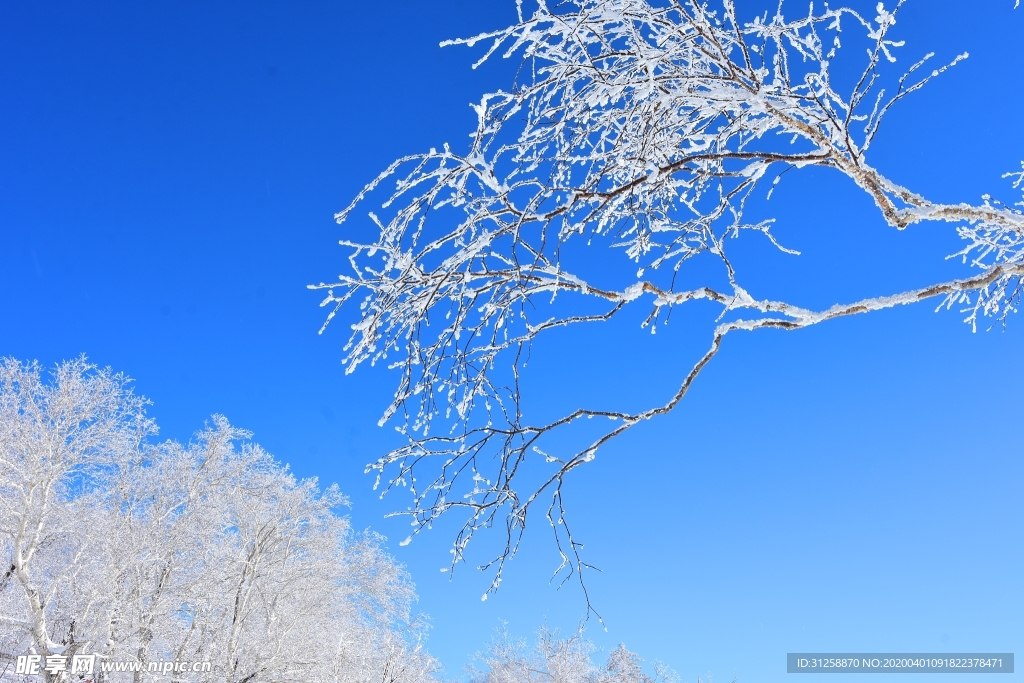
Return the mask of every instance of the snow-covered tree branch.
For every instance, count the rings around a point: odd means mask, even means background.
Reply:
[[[985,317],[1002,322],[1019,301],[1024,270],[1024,212],[985,196],[981,204],[934,202],[886,177],[868,162],[868,153],[892,107],[968,56],[962,53],[938,64],[931,53],[890,77],[903,43],[892,35],[902,2],[870,11],[816,4],[796,15],[783,16],[783,8],[746,18],[732,0],[577,0],[550,6],[542,0],[530,16],[519,1],[516,25],[448,44],[488,46],[478,64],[499,53],[524,60],[513,88],[485,94],[474,107],[478,124],[466,152],[448,147],[398,159],[336,216],[347,222],[358,205],[377,197],[380,208],[368,214],[379,232],[375,241],[344,240],[351,269],[334,282],[311,286],[326,291],[327,325],[348,301],[359,302],[359,319],[345,348],[347,369],[387,359],[399,374],[398,389],[381,422],[395,418],[408,441],[369,466],[386,490],[408,485],[415,533],[454,510],[464,513],[454,545],[453,568],[478,530],[498,524],[507,539],[491,563],[495,590],[531,516],[546,515],[569,574],[586,568],[564,516],[563,485],[569,472],[592,460],[601,446],[644,420],[673,410],[730,333],[768,328],[796,330],[837,318],[928,300],[962,311],[973,330]],[[796,249],[775,239],[773,218],[749,219],[751,204],[769,197],[784,173],[809,167],[830,168],[868,195],[882,222],[900,231],[925,223],[949,224],[964,241],[946,277],[902,292],[880,291],[857,301],[820,309],[758,296],[730,255],[737,238],[746,234],[795,257]],[[643,326],[653,333],[674,309],[698,301],[712,302],[721,312],[708,333],[708,346],[669,397],[652,397],[649,409],[633,412],[580,407],[554,420],[536,421],[524,411],[519,382],[532,344],[552,328],[609,321],[630,307],[647,307]],[[589,418],[606,418],[608,427],[567,450],[546,448],[549,436]],[[621,268],[608,268],[593,248],[621,249]],[[682,286],[707,263],[710,258],[718,267],[702,284]],[[1024,186],[1024,172],[1007,174],[1016,190]],[[836,64],[860,58],[857,69]]]

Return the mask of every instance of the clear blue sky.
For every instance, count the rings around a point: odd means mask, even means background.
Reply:
[[[466,141],[474,120],[466,103],[509,83],[510,62],[470,71],[474,50],[437,47],[439,41],[503,26],[515,18],[513,0],[433,0],[429,2],[2,2],[0,16],[0,354],[52,363],[81,354],[134,376],[166,438],[186,439],[212,413],[223,413],[301,475],[338,483],[352,497],[354,525],[383,532],[395,556],[410,569],[434,628],[428,645],[454,677],[504,621],[512,634],[527,636],[544,623],[570,631],[585,613],[578,590],[547,585],[556,560],[544,525],[537,525],[496,597],[480,602],[488,578],[467,567],[451,581],[442,572],[451,538],[438,530],[401,549],[408,522],[381,519],[407,500],[377,500],[362,467],[395,442],[395,433],[375,426],[397,379],[378,367],[344,377],[340,363],[343,328],[316,336],[323,315],[306,284],[330,278],[344,267],[334,213],[395,156]],[[955,312],[936,314],[928,304],[829,323],[809,331],[733,336],[674,415],[644,425],[608,448],[568,486],[573,519],[590,561],[603,569],[589,584],[608,631],[591,622],[588,633],[604,649],[623,642],[649,660],[662,659],[689,681],[710,671],[718,680],[782,681],[787,651],[1024,651],[1024,446],[1021,442],[1024,318],[1011,316],[1008,330],[971,334]],[[982,193],[1019,199],[1000,176],[1023,159],[1024,12],[1008,1],[911,0],[899,18],[902,66],[933,49],[942,61],[967,50],[972,57],[893,112],[876,143],[871,162],[895,180],[939,201],[978,201]],[[813,306],[893,291],[959,272],[941,257],[958,247],[948,225],[926,225],[898,234],[884,227],[867,198],[827,174],[807,172],[783,183],[773,201],[784,241],[805,255],[778,262],[765,284]],[[663,395],[705,342],[704,329],[649,336],[632,326],[610,327],[585,355],[569,334],[537,348],[537,395]]]

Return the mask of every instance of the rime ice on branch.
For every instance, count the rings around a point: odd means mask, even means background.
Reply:
[[[599,447],[638,422],[672,410],[730,331],[766,328],[798,329],[834,318],[940,297],[943,305],[963,308],[972,327],[983,316],[1005,317],[1018,299],[1024,270],[1024,216],[1019,209],[986,199],[982,205],[934,203],[884,177],[865,157],[892,106],[968,55],[933,68],[931,53],[913,65],[886,91],[879,72],[904,44],[890,37],[898,10],[878,4],[873,14],[815,4],[794,19],[768,13],[743,22],[731,0],[710,6],[681,0],[578,0],[550,6],[541,0],[536,11],[509,28],[448,44],[489,45],[479,64],[497,53],[524,57],[513,89],[488,93],[474,106],[478,126],[465,154],[448,147],[399,159],[364,189],[336,219],[342,224],[360,203],[394,183],[392,193],[370,217],[380,231],[375,243],[341,242],[350,249],[351,272],[311,288],[327,290],[328,323],[349,298],[359,301],[361,317],[345,347],[347,370],[394,355],[400,385],[381,422],[396,416],[409,442],[368,466],[389,489],[406,484],[412,492],[415,533],[455,508],[466,514],[454,544],[453,567],[478,529],[497,522],[505,527],[507,541],[492,562],[496,590],[505,561],[515,554],[532,507],[545,510],[569,575],[585,567],[563,517],[562,486],[568,472],[593,458]],[[902,230],[922,221],[950,221],[966,243],[960,255],[976,274],[820,310],[755,297],[729,259],[729,238],[756,232],[780,250],[796,254],[774,240],[771,221],[745,221],[744,205],[759,186],[769,194],[783,171],[809,166],[833,168],[869,195],[887,225]],[[695,300],[710,300],[722,308],[708,351],[681,380],[676,394],[639,413],[579,409],[548,423],[530,423],[521,412],[518,376],[529,345],[547,330],[566,325],[608,320],[630,305],[650,307],[649,326],[673,308]],[[546,435],[587,417],[610,417],[608,430],[567,455],[548,455],[542,450]],[[623,251],[622,272],[600,278],[565,256],[566,245],[580,241]],[[700,253],[718,259],[721,276],[696,289],[677,289],[675,276]],[[833,74],[842,42],[868,47],[862,70],[849,80]],[[540,482],[524,486],[520,475],[529,459],[550,467]],[[556,295],[590,303],[584,315],[555,304]],[[1024,172],[1012,175],[1019,190]]]

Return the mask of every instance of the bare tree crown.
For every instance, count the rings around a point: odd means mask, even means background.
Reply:
[[[386,490],[408,486],[415,533],[454,509],[465,515],[453,547],[453,568],[478,530],[496,524],[505,527],[506,543],[490,563],[495,575],[488,593],[499,587],[504,563],[516,553],[531,510],[539,504],[551,525],[568,575],[585,568],[563,514],[562,487],[568,472],[593,459],[599,447],[643,420],[672,411],[731,331],[804,328],[830,319],[936,298],[940,306],[961,308],[973,329],[983,317],[1005,318],[1019,299],[1024,268],[1024,214],[985,196],[982,204],[939,204],[893,182],[868,163],[867,154],[890,108],[968,55],[935,66],[929,53],[886,86],[883,71],[904,44],[891,36],[901,4],[868,12],[816,4],[792,19],[779,10],[741,20],[733,1],[578,0],[551,5],[541,0],[530,17],[518,1],[519,21],[506,29],[444,44],[488,45],[478,64],[496,54],[523,56],[522,66],[512,90],[487,93],[474,106],[478,123],[466,153],[446,146],[396,160],[335,217],[342,224],[359,204],[383,193],[378,211],[368,213],[379,235],[369,244],[346,239],[350,270],[335,282],[310,286],[326,291],[327,325],[348,300],[358,301],[360,313],[345,349],[347,369],[387,359],[400,376],[394,400],[380,422],[396,417],[407,442],[368,466]],[[744,212],[756,189],[769,195],[784,171],[812,166],[836,170],[869,195],[886,224],[900,231],[923,221],[950,222],[964,242],[957,256],[974,270],[966,276],[813,311],[797,302],[764,299],[749,291],[729,255],[733,238],[754,232],[774,248],[797,254],[774,239],[771,220],[748,221]],[[531,422],[520,402],[520,374],[532,343],[551,328],[609,320],[629,306],[647,306],[650,331],[674,308],[700,299],[721,308],[705,353],[680,380],[676,392],[638,413],[578,408],[554,421]],[[608,429],[567,453],[546,452],[547,436],[593,416],[607,419]],[[714,259],[719,269],[703,286],[679,286],[697,257]],[[582,245],[622,250],[623,267],[616,271],[595,267]],[[866,55],[856,71],[837,67],[844,42],[850,55]],[[1024,186],[1024,171],[1008,174],[1016,190]],[[547,467],[539,481],[522,473]]]

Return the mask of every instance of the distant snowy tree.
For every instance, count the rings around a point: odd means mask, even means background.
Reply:
[[[347,301],[359,301],[359,319],[345,348],[347,369],[386,359],[400,375],[394,400],[381,421],[396,417],[408,441],[369,466],[386,489],[409,486],[414,534],[453,510],[463,512],[453,551],[453,568],[478,530],[497,524],[507,536],[492,562],[494,591],[535,507],[550,523],[569,574],[585,568],[565,520],[562,490],[567,474],[593,459],[601,446],[642,421],[673,410],[731,333],[764,329],[796,330],[837,318],[928,300],[962,310],[973,329],[985,316],[1003,320],[1019,301],[1024,264],[1024,214],[987,196],[981,204],[938,204],[894,182],[868,162],[868,152],[890,108],[968,55],[931,68],[931,53],[888,82],[883,70],[903,44],[891,36],[902,1],[890,10],[879,2],[871,13],[817,3],[793,18],[779,9],[742,19],[733,0],[570,0],[553,3],[541,0],[530,17],[518,1],[519,21],[508,28],[448,44],[489,44],[481,63],[497,52],[524,57],[512,89],[487,93],[476,106],[477,126],[467,151],[445,147],[396,160],[335,217],[345,223],[358,205],[383,192],[380,208],[369,215],[379,235],[366,243],[346,238],[350,269],[337,281],[310,286],[326,292],[327,325]],[[822,309],[758,295],[733,256],[737,237],[752,233],[772,249],[797,254],[775,240],[772,219],[747,219],[751,203],[770,195],[784,171],[811,167],[828,168],[865,192],[886,224],[899,231],[924,222],[949,223],[964,241],[957,259],[973,269],[905,291],[885,292]],[[644,326],[653,332],[672,310],[700,300],[719,309],[704,352],[678,380],[677,390],[636,412],[582,405],[555,419],[536,419],[524,411],[519,386],[532,343],[554,329],[611,320],[628,308],[648,307]],[[601,430],[570,446],[589,418],[601,418]],[[593,248],[621,250],[619,266]],[[1016,189],[1024,187],[1024,172],[1007,174]]]
[[[539,633],[536,645],[530,649],[524,641],[512,639],[505,633],[494,641],[487,652],[477,657],[478,662],[471,674],[471,683],[676,683],[675,674],[661,664],[655,664],[653,677],[644,672],[641,659],[621,645],[610,653],[604,666],[598,666],[592,662],[595,647],[578,632],[567,638],[559,638],[557,633],[544,628]]]
[[[156,427],[144,414],[145,401],[130,392],[126,377],[93,367],[83,359],[59,365],[49,383],[38,366],[0,358],[0,559],[5,569],[0,580],[0,651],[70,657],[76,654],[96,654],[102,661],[143,663],[165,660],[212,663],[212,671],[194,679],[206,681],[377,681],[391,676],[393,683],[429,681],[436,666],[420,645],[422,628],[410,611],[415,595],[407,576],[382,550],[377,536],[355,534],[337,509],[347,501],[334,486],[321,492],[315,480],[298,481],[259,447],[242,441],[250,435],[217,416],[192,444],[146,444]],[[146,671],[113,675],[112,680],[152,680]]]

